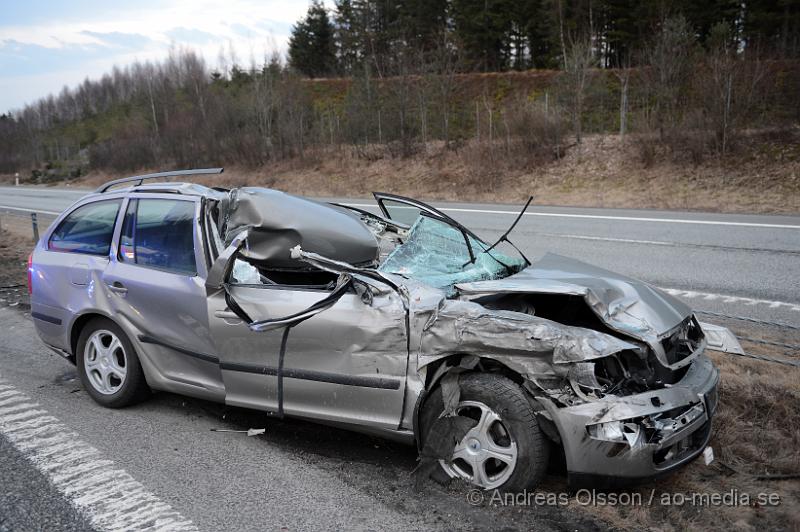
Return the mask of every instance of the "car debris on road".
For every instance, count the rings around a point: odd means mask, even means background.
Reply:
[[[222,429],[213,428],[209,430],[213,432],[228,433],[238,433],[245,434],[250,437],[264,434],[267,431],[264,428],[258,429],[251,428],[246,430]]]

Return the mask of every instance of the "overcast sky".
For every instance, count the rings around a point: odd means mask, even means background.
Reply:
[[[291,27],[308,9],[308,0],[139,0],[132,1],[98,0],[0,0],[0,113],[20,107],[50,93],[58,93],[65,84],[73,87],[87,77],[94,79],[109,71],[113,65],[125,65],[137,60],[159,59],[166,56],[171,45],[191,47],[202,53],[210,67],[216,65],[220,49],[232,45],[242,63],[248,63],[252,55],[259,61],[274,48],[285,53]]]

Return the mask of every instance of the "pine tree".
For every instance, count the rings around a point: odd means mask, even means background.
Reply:
[[[447,29],[449,0],[405,0],[398,3],[398,24],[400,28],[400,36],[405,44],[423,51],[429,51],[439,45],[442,37]]]
[[[486,71],[504,70],[508,66],[510,53],[509,37],[512,29],[512,16],[515,0],[453,0],[453,16],[455,23],[455,31],[466,58],[474,69]]]
[[[334,28],[328,16],[327,11],[319,0],[313,0],[306,17],[293,26],[289,42],[289,61],[291,66],[300,72],[312,78],[330,75],[336,71],[336,58],[334,36]]]
[[[360,19],[358,10],[351,0],[336,0],[335,4],[334,21],[336,48],[339,70],[343,75],[351,75],[355,73],[364,56],[363,35],[363,26]]]

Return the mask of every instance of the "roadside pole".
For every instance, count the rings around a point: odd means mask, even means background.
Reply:
[[[19,173],[15,173],[15,186],[19,186]]]
[[[39,233],[37,215],[34,211],[31,215],[32,226],[34,242],[38,243],[39,239]]]

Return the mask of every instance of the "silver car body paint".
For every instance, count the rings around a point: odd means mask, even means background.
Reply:
[[[677,326],[691,314],[691,309],[679,300],[645,283],[585,263],[575,259],[548,253],[530,267],[515,275],[504,279],[456,285],[460,293],[469,296],[503,293],[556,294],[581,296],[596,315],[608,326],[618,332],[654,345],[657,338]],[[656,354],[665,366],[671,365],[663,356],[663,349],[656,348]]]
[[[448,369],[447,360],[468,354],[499,364],[520,376],[544,423],[552,423],[565,450],[569,474],[646,478],[677,466],[701,452],[710,430],[719,373],[702,352],[705,347],[740,351],[741,347],[728,329],[703,324],[710,339],[696,342],[694,352],[676,363],[667,361],[662,342],[694,318],[688,306],[648,285],[568,258],[551,255],[509,277],[455,285],[456,295],[397,274],[378,272],[373,265],[358,264],[376,256],[375,232],[350,212],[314,202],[312,221],[294,212],[287,235],[276,248],[268,237],[279,229],[280,219],[266,212],[270,198],[285,198],[281,193],[251,191],[237,200],[247,207],[242,213],[227,211],[227,249],[213,249],[211,219],[203,209],[229,201],[230,195],[195,185],[158,183],[87,196],[63,213],[43,235],[33,254],[32,312],[38,333],[47,345],[72,357],[80,325],[89,316],[104,316],[116,322],[130,338],[151,388],[273,412],[278,406],[278,368],[283,335],[280,329],[256,331],[242,317],[269,320],[301,313],[331,293],[327,288],[268,284],[239,286],[228,281],[237,257],[261,265],[276,260],[283,266],[303,265],[346,276],[350,287],[331,307],[294,326],[286,338],[282,404],[284,413],[413,442],[419,403]],[[147,197],[194,202],[195,209],[194,244],[197,275],[184,275],[123,262],[117,259],[122,219],[130,199]],[[682,377],[669,386],[630,395],[609,394],[588,401],[566,389],[554,390],[549,381],[574,382],[581,370],[623,352],[646,358],[650,352],[668,369],[682,372]],[[65,216],[83,204],[112,200],[121,202],[110,252],[106,257],[48,250],[49,237]],[[487,307],[477,302],[481,297],[504,294],[546,294],[579,296],[607,329],[599,330],[564,324],[528,313]],[[658,436],[649,442],[627,440],[627,447],[610,456],[614,443],[590,436],[591,425],[603,424],[597,434],[611,434],[630,419],[646,420]],[[347,227],[340,236],[330,236],[342,221]],[[285,200],[294,205],[306,205],[301,198]],[[666,415],[679,414],[673,427]],[[692,417],[682,425],[680,415]]]
[[[290,258],[289,250],[299,244],[306,250],[322,254],[327,257],[345,259],[352,263],[371,263],[377,258],[378,245],[370,230],[351,212],[344,208],[303,198],[275,190],[253,187],[244,187],[231,191],[219,204],[219,218],[216,222],[222,233],[224,243],[229,244],[241,231],[249,231],[248,246],[242,253],[243,257],[254,263],[293,268],[300,266]]]

